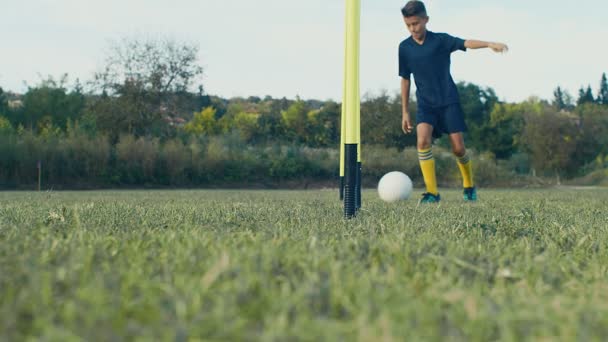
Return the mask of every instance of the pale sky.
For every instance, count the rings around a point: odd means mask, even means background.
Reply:
[[[342,92],[344,0],[96,0],[0,0],[0,30],[2,37],[0,56],[0,87],[17,92],[25,92],[24,81],[31,85],[38,83],[40,76],[69,74],[71,80],[89,81],[93,73],[101,67],[109,42],[130,35],[160,35],[194,43],[200,48],[200,63],[205,69],[203,84],[207,93],[224,97],[251,96],[295,97],[340,100]],[[436,32],[446,32],[462,38],[500,41],[509,44],[510,50],[505,56],[482,50],[453,53],[452,74],[456,81],[466,81],[493,88],[503,101],[521,101],[533,95],[550,100],[554,88],[559,84],[576,97],[579,87],[590,83],[595,95],[602,72],[608,72],[608,25],[604,16],[608,11],[608,2],[604,0],[459,0],[427,0],[426,4],[431,19],[428,28]],[[398,43],[409,36],[401,17],[400,10],[406,0],[362,0],[361,39],[361,93],[376,93],[385,90],[396,94],[399,86],[397,51]]]

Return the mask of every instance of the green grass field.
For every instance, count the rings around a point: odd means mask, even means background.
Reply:
[[[0,340],[12,341],[33,338],[48,340],[266,340],[295,341],[341,340],[345,341],[408,340],[607,340],[608,332],[608,190],[481,190],[479,204],[463,204],[460,192],[442,192],[443,204],[417,207],[414,200],[390,205],[380,202],[374,191],[364,192],[364,209],[356,220],[344,222],[336,191],[129,191],[40,193],[0,192]]]

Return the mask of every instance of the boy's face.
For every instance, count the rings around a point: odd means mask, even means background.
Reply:
[[[428,16],[424,17],[414,16],[409,17],[404,17],[404,21],[408,30],[411,34],[414,39],[419,40],[425,37],[426,31],[426,25],[428,22],[429,18]]]

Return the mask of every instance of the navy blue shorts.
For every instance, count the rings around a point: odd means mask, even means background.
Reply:
[[[433,128],[433,137],[438,138],[445,134],[458,133],[467,131],[467,127],[464,119],[464,115],[460,103],[456,103],[445,106],[434,108],[420,107],[419,105],[416,117],[417,124],[422,123],[430,124]]]

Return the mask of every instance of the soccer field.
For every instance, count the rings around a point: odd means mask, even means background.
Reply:
[[[381,202],[374,191],[364,191],[363,208],[357,219],[345,222],[337,191],[124,191],[36,193],[0,192],[0,340],[21,340],[27,337],[43,337],[52,340],[276,340],[499,340],[546,339],[606,340],[608,333],[608,190],[480,190],[480,203],[464,204],[458,191],[443,191],[441,205],[417,206],[415,199],[393,205]]]

